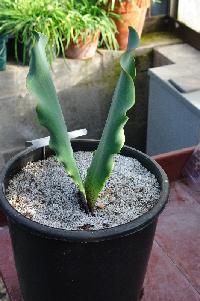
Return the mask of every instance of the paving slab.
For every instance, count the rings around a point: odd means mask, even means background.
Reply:
[[[156,234],[156,240],[159,245],[172,261],[176,263],[177,267],[185,276],[196,290],[200,293],[200,205],[199,203],[200,197],[198,192],[191,193],[187,185],[181,181],[170,184],[172,185],[169,201],[169,206],[165,209],[165,213],[160,218],[158,230]]]
[[[144,287],[144,296],[141,301],[200,301],[200,295],[190,283],[183,273],[181,273],[177,267],[175,261],[174,263],[155,241],[153,248],[145,280]]]

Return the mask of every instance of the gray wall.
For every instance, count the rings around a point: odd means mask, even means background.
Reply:
[[[154,61],[156,66],[162,65],[164,62],[165,66],[151,69],[149,72],[150,76],[150,90],[149,97],[148,120],[147,143],[147,153],[150,155],[154,155],[192,146],[198,144],[200,140],[200,59],[200,52],[187,44],[178,44],[165,47],[158,47],[155,52]]]
[[[87,128],[88,132],[87,138],[100,138],[105,123],[111,100],[114,88],[120,72],[119,60],[122,52],[118,51],[98,50],[94,58],[86,61],[57,59],[53,66],[53,74],[57,91],[60,98],[66,122],[68,126],[68,130],[73,130],[83,128]],[[24,148],[25,141],[43,137],[48,135],[47,131],[38,124],[35,111],[35,101],[27,92],[25,81],[28,71],[28,67],[14,65],[8,63],[6,71],[0,72],[0,166],[8,159],[10,155]],[[125,128],[126,144],[133,146],[143,151],[145,150],[147,123],[148,101],[148,77],[147,72],[149,67],[152,67],[153,57],[153,50],[155,46],[166,45],[180,41],[170,35],[156,35],[154,38],[152,34],[144,39],[141,47],[136,50],[136,64],[137,68],[136,91],[136,104],[128,113],[130,118]]]
[[[107,51],[99,51],[93,59],[87,61],[69,60],[57,59],[53,67],[53,72],[57,90],[61,103],[68,129],[71,130],[82,128],[87,128],[88,132],[87,138],[100,138],[106,119],[115,85],[120,72],[119,61],[121,52]],[[0,157],[1,163],[8,158],[9,154],[15,153],[24,147],[24,141],[41,137],[47,135],[47,131],[38,124],[35,112],[35,101],[27,92],[25,84],[25,79],[28,71],[28,67],[19,66],[8,64],[6,71],[0,73]],[[129,112],[130,119],[126,129],[127,144],[131,145],[143,150],[145,143],[147,106],[146,108],[148,87],[147,78],[147,70],[151,65],[151,57],[149,52],[138,57],[137,61],[138,69],[138,74],[136,84],[137,103],[133,109]]]

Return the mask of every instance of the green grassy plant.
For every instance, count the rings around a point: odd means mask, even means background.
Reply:
[[[2,34],[13,35],[15,38],[15,55],[18,60],[17,45],[18,41],[23,44],[23,60],[25,63],[26,57],[26,50],[27,46],[32,44],[34,38],[32,34],[33,31],[37,31],[41,32],[48,37],[48,53],[52,59],[53,55],[52,49],[54,49],[58,54],[62,48],[64,54],[63,40],[64,30],[64,26],[62,26],[66,14],[60,2],[56,0],[53,1],[49,0],[15,0],[17,1],[9,0],[1,0],[0,9],[0,33]]]
[[[112,13],[108,12],[101,7],[91,3],[89,0],[82,0],[78,1],[70,0],[7,0],[0,0],[0,35],[13,35],[15,39],[15,55],[18,61],[17,44],[19,42],[23,44],[23,62],[26,61],[27,46],[34,44],[34,40],[33,31],[42,32],[48,39],[47,49],[50,58],[52,61],[53,56],[61,53],[65,56],[65,47],[68,46],[71,41],[77,43],[80,38],[85,40],[88,34],[101,33],[100,45],[104,44],[108,49],[117,49],[118,45],[115,38],[116,27],[111,17]]]
[[[116,15],[111,12],[107,12],[104,8],[98,6],[98,5],[94,4],[89,0],[82,0],[78,1],[72,0],[63,0],[66,4],[67,9],[68,13],[66,19],[66,30],[65,35],[67,46],[71,41],[77,45],[81,37],[82,41],[86,40],[88,35],[93,36],[100,32],[100,39],[99,46],[104,44],[107,49],[118,49],[118,44],[115,37],[116,30],[116,26],[112,18],[112,17]]]

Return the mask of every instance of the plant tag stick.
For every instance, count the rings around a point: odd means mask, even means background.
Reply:
[[[32,146],[39,147],[48,146],[50,141],[50,136],[42,138],[41,138],[28,141],[27,140],[25,144],[26,146],[27,147]],[[76,138],[86,135],[87,135],[87,129],[79,129],[81,130],[76,130],[69,132],[68,133],[70,140]]]

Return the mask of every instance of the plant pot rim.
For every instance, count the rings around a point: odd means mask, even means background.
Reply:
[[[145,154],[133,148],[124,145],[122,153],[128,152],[133,154],[133,158],[137,155],[141,158],[142,164],[145,163],[152,166],[157,171],[157,180],[160,176],[160,181],[161,189],[159,202],[150,210],[134,220],[125,224],[109,228],[97,230],[67,230],[49,227],[38,223],[27,218],[20,213],[13,207],[9,203],[5,196],[5,179],[9,177],[10,174],[15,174],[23,165],[23,158],[30,157],[35,153],[49,152],[48,155],[54,153],[47,147],[31,147],[21,152],[8,161],[6,165],[3,169],[0,175],[0,205],[7,216],[13,221],[29,231],[43,237],[74,242],[94,242],[108,240],[129,235],[138,231],[146,227],[155,220],[164,208],[167,202],[169,193],[169,182],[166,174],[158,163]],[[71,144],[76,146],[81,144],[86,147],[89,147],[91,151],[95,149],[99,142],[98,140],[84,139],[74,139]],[[14,168],[15,162],[19,163],[19,168]],[[81,150],[80,146],[78,150]]]
[[[144,10],[146,11],[150,6],[150,4],[148,3],[141,3],[140,7],[135,1],[121,1],[123,2],[118,2],[115,7],[113,11],[116,13],[120,14],[135,13],[136,9],[138,11]]]

